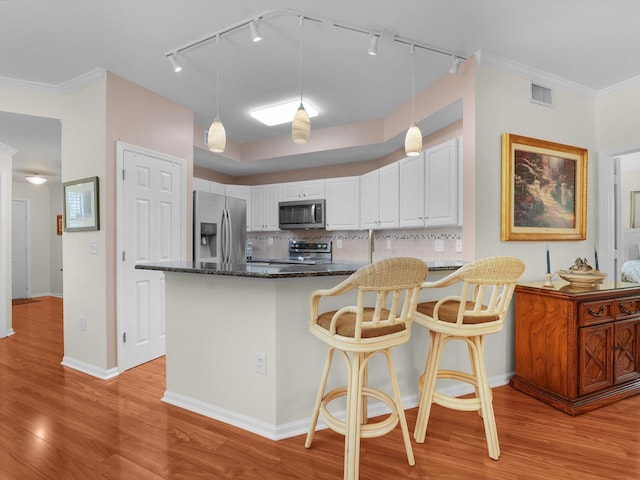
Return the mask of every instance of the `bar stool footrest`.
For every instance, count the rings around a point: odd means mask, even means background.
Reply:
[[[376,399],[386,404],[391,410],[387,417],[380,421],[373,423],[362,423],[360,429],[360,438],[372,438],[381,436],[387,434],[395,428],[399,421],[399,417],[395,403],[391,397],[380,390],[369,387],[363,387],[362,392],[363,397],[368,396]],[[327,407],[329,403],[336,399],[347,395],[347,387],[339,387],[325,394],[320,405],[320,415],[326,425],[332,430],[344,436],[346,431],[345,421],[337,418],[329,411]]]

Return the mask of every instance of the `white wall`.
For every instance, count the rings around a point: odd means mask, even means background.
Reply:
[[[476,198],[476,258],[497,255],[511,255],[521,258],[527,266],[522,281],[542,280],[545,272],[545,248],[549,243],[552,271],[570,266],[576,257],[593,257],[596,208],[595,175],[589,171],[588,188],[587,241],[553,242],[513,241],[503,243],[500,239],[501,211],[501,133],[511,133],[571,145],[588,148],[591,159],[594,145],[595,108],[593,99],[586,98],[555,88],[555,107],[551,108],[529,103],[529,79],[516,76],[479,65],[476,71]],[[502,332],[487,338],[486,361],[489,377],[514,371],[514,321],[512,312]]]

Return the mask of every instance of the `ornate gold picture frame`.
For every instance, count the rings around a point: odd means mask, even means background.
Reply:
[[[502,136],[502,196],[501,241],[513,241],[586,240],[587,177],[587,149],[511,134],[505,132]]]

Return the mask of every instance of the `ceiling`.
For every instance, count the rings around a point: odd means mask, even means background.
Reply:
[[[300,28],[295,12],[321,21],[305,20],[303,32],[303,95],[317,106],[321,114],[312,120],[312,139],[314,130],[385,117],[411,98],[411,54],[407,44],[394,41],[396,35],[466,58],[479,51],[541,71],[595,93],[640,75],[640,63],[634,61],[640,41],[640,1],[540,0],[415,0],[330,0],[262,1],[232,0],[98,0],[90,2],[76,0],[30,1],[11,0],[2,2],[0,20],[0,85],[14,79],[56,87],[96,69],[105,69],[191,109],[198,124],[208,125],[216,115],[216,71],[220,74],[220,115],[230,141],[243,143],[290,135],[290,125],[267,128],[250,117],[249,109],[299,97]],[[22,181],[23,172],[39,172],[60,179],[60,122],[0,113],[0,142],[19,150],[14,157],[15,181]],[[197,148],[194,152],[195,163],[234,175],[375,159],[402,147],[403,134],[381,144],[241,163]],[[174,74],[165,53],[275,9],[291,9],[293,13],[267,13],[260,26],[263,41],[252,44],[247,26],[223,35],[218,58],[215,41],[204,43],[177,57],[184,71]],[[414,58],[416,92],[449,72],[451,57],[417,47]],[[420,124],[424,135],[461,117],[461,105],[455,104]],[[368,56],[369,34],[336,27],[334,23],[382,33],[377,56]]]

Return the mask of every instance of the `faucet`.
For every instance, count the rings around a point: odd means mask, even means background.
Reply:
[[[369,237],[368,238],[368,260],[369,264],[373,263],[373,259],[374,241],[373,229],[369,229],[368,232]]]

